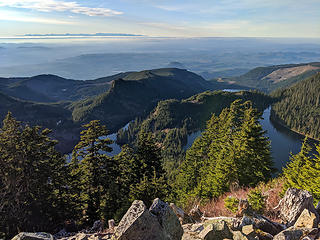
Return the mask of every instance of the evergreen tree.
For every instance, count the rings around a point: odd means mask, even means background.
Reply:
[[[65,165],[65,160],[55,149],[56,142],[49,137],[50,130],[46,129],[42,130],[38,127],[23,126],[13,118],[12,114],[9,112],[3,122],[3,126],[0,130],[0,216],[0,227],[8,237],[19,231],[50,231],[56,222],[62,222],[68,214],[68,204],[63,197],[65,195],[66,177],[67,173]]]
[[[236,100],[231,104],[229,108],[224,109],[217,118],[214,114],[208,123],[206,129],[201,136],[196,140],[191,148],[187,152],[185,161],[182,164],[177,180],[178,195],[182,201],[189,196],[209,199],[218,197],[225,192],[230,190],[230,186],[254,186],[260,181],[265,181],[269,179],[273,170],[273,164],[270,153],[270,144],[259,122],[261,115],[257,110],[253,108],[251,102],[241,103],[241,100]]]
[[[116,156],[115,159],[119,168],[118,175],[119,176],[117,181],[120,186],[120,192],[123,200],[121,210],[126,206],[127,207],[132,201],[138,199],[143,200],[148,205],[150,205],[153,199],[157,197],[167,197],[168,189],[167,181],[165,177],[165,172],[162,165],[161,149],[156,143],[151,133],[140,131],[138,137],[137,145],[135,149],[133,149],[128,146],[124,146],[121,153]]]
[[[320,200],[320,189],[319,185],[320,181],[320,144],[317,145],[315,154],[312,154],[312,147],[308,143],[308,138],[306,137],[302,145],[301,150],[298,154],[291,156],[290,162],[287,165],[283,170],[285,179],[284,191],[290,187],[307,190],[312,193],[314,198],[318,201]]]
[[[161,151],[160,147],[156,144],[155,140],[151,132],[146,132],[142,130],[141,132],[140,130],[138,137],[137,150],[136,152],[138,160],[141,162],[141,168],[139,171],[138,179],[142,179],[145,175],[148,179],[152,179],[155,173],[156,177],[160,177],[164,174],[164,170],[162,164],[162,160]]]
[[[70,165],[72,176],[72,184],[74,192],[74,201],[77,205],[75,207],[78,212],[84,213],[83,222],[90,224],[97,219],[103,219],[105,215],[111,213],[106,212],[104,208],[107,207],[107,201],[113,200],[110,192],[114,177],[114,162],[112,158],[109,157],[104,153],[113,151],[109,145],[113,143],[110,139],[106,138],[108,131],[105,126],[102,126],[98,120],[93,120],[88,124],[82,126],[86,129],[81,132],[80,141],[74,148],[72,156],[72,161]]]

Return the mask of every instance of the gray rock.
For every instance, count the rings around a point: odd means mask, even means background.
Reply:
[[[270,234],[274,236],[284,230],[284,226],[281,225],[275,222],[273,222],[267,218],[263,216],[259,215],[255,215],[253,218],[254,222],[254,226],[262,231]]]
[[[208,240],[215,240],[232,239],[232,235],[233,236],[230,230],[225,221],[218,221],[220,222],[213,223],[208,225],[205,229],[200,232],[199,236],[201,239]]]
[[[248,240],[249,238],[244,234],[240,231],[235,231],[234,230],[232,239],[235,240]]]
[[[277,223],[273,222],[267,218],[263,216],[255,214],[254,216],[248,217],[250,216],[245,216],[240,220],[236,219],[233,223],[232,229],[240,231],[244,226],[249,225],[253,225],[255,228],[267,233],[268,233],[274,236],[275,235],[282,231],[284,229],[283,226]]]
[[[294,227],[299,228],[316,228],[318,224],[318,220],[316,214],[312,212],[307,209],[304,209],[302,213],[300,215],[296,222],[295,221]]]
[[[37,233],[21,232],[13,238],[11,239],[14,240],[53,240],[54,238],[51,234],[47,233],[39,232]]]
[[[168,238],[164,234],[164,232],[156,216],[152,215],[148,210],[143,202],[136,200],[132,204],[125,215],[124,215],[122,219],[117,227],[112,239],[121,240],[165,240]]]
[[[158,198],[153,201],[153,203],[150,208],[149,211],[156,216],[157,216],[159,222],[163,229],[165,234],[168,238],[168,239],[175,240],[180,240],[182,237],[183,233],[183,229],[177,216],[169,205]]]
[[[317,217],[318,220],[319,216],[315,209],[313,205],[313,198],[311,194],[307,191],[293,188],[289,188],[286,192],[285,195],[280,201],[278,205],[275,209],[280,211],[280,216],[282,220],[286,222],[287,227],[293,226],[304,209],[308,209],[310,212],[314,213]]]
[[[255,227],[252,225],[245,225],[247,226],[243,226],[241,232],[245,234],[247,236],[251,236],[256,235],[255,231]]]
[[[194,222],[189,215],[184,212],[181,208],[177,207],[174,203],[170,203],[170,206],[174,212],[177,216],[181,224],[185,224],[192,223]]]
[[[309,235],[314,235],[318,233],[318,229],[316,228],[311,229],[307,228],[297,228],[291,227],[289,228],[284,230],[278,234],[274,237],[274,240],[298,240],[303,239],[303,238],[308,236]]]

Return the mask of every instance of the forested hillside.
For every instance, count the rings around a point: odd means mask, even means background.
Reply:
[[[179,99],[189,97],[194,94],[208,90],[213,88],[211,83],[205,80],[198,75],[186,70],[176,69],[158,69],[139,72],[134,72],[129,74],[124,78],[113,81],[110,90],[96,97],[77,102],[72,104],[73,116],[74,121],[79,122],[85,122],[96,119],[100,119],[105,124],[113,131],[118,129],[133,119],[139,116],[144,116],[148,114],[150,110],[155,107],[158,101],[172,98]]]
[[[118,144],[124,144],[128,143],[132,145],[136,142],[136,137],[141,130],[154,133],[156,141],[161,145],[162,153],[165,158],[164,165],[169,177],[175,174],[175,170],[184,157],[185,151],[184,147],[187,143],[188,134],[205,129],[207,122],[213,114],[219,115],[223,109],[229,107],[231,103],[237,99],[245,101],[249,100],[262,112],[268,105],[272,103],[272,99],[263,93],[243,91],[234,93],[221,91],[208,91],[193,96],[187,99],[181,100],[167,100],[159,102],[156,108],[151,112],[147,118],[143,119],[137,119],[129,125],[128,130],[120,130],[118,134]]]
[[[318,73],[313,76],[300,82],[293,86],[287,89],[276,91],[271,95],[279,100],[272,106],[272,111],[271,116],[273,120],[277,121],[291,129],[297,132],[308,136],[313,138],[320,139],[320,73]]]
[[[73,101],[101,94],[109,89],[112,81],[127,75],[128,73],[119,74],[94,80],[81,81],[79,80],[67,79],[54,75],[40,75],[32,77],[20,78],[0,78],[0,83],[1,91],[9,95],[20,99],[41,102]]]
[[[63,125],[72,122],[71,112],[63,108],[63,105],[59,104],[53,104],[37,103],[26,101],[20,100],[6,95],[0,92],[0,116],[3,117],[10,111],[14,114],[19,121],[22,121],[27,124],[36,125],[42,125],[51,128],[57,127],[57,122],[61,121],[59,124]]]

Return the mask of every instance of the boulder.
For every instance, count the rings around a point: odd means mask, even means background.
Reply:
[[[182,237],[182,240],[200,240],[200,237],[198,235],[203,229],[203,224],[201,223],[197,223],[199,224],[186,224],[182,225],[182,227],[184,231],[184,233]]]
[[[196,206],[194,206],[190,211],[188,215],[189,215],[194,222],[200,222],[203,215],[203,214],[200,209],[198,205]]]
[[[164,233],[160,224],[157,217],[150,213],[143,202],[138,200],[135,200],[130,207],[127,212],[123,217],[117,227],[112,239],[121,240],[166,240],[167,238]]]
[[[153,203],[150,208],[149,211],[156,216],[157,216],[159,222],[165,234],[168,238],[168,239],[175,240],[179,240],[181,239],[183,234],[183,230],[179,220],[177,216],[169,205],[158,198],[153,201]]]
[[[233,233],[233,237],[230,239],[237,240],[247,240],[249,239],[245,234],[240,231],[234,231]]]
[[[171,208],[177,216],[181,224],[184,224],[193,223],[193,221],[189,215],[184,212],[181,208],[177,207],[174,203],[170,203],[170,206]]]
[[[14,240],[54,240],[54,238],[51,234],[47,233],[39,232],[37,233],[21,232],[13,238],[11,239]]]
[[[242,227],[242,231],[241,232],[247,236],[252,237],[254,237],[256,235],[254,226],[252,225],[246,225]]]
[[[84,233],[82,232],[68,238],[63,238],[59,240],[106,240],[111,239],[111,235],[107,233]]]
[[[311,194],[307,191],[293,188],[289,188],[286,192],[285,195],[280,201],[278,205],[278,206],[274,209],[279,210],[281,219],[285,222],[288,227],[293,226],[304,209],[308,209],[308,210],[316,215],[316,216],[318,220],[319,216],[316,210],[313,205],[313,198]]]
[[[296,228],[292,226],[287,229],[284,230],[278,234],[274,237],[274,240],[299,240],[310,235],[315,235],[318,233],[318,229],[316,228],[311,229],[307,228]]]
[[[232,239],[232,235],[233,236],[230,230],[225,221],[221,221],[214,223],[210,224],[203,230],[199,233],[199,237],[202,239],[207,240],[215,240]]]
[[[307,209],[304,209],[302,213],[300,215],[296,222],[295,221],[294,227],[299,228],[316,228],[318,224],[318,220],[316,214],[312,212]]]
[[[250,217],[248,216],[244,216],[241,220],[237,219],[233,221],[233,225],[231,229],[241,231],[244,226],[248,225],[252,225],[257,229],[261,230],[263,232],[273,235],[273,236],[281,232],[284,228],[283,226],[277,223],[273,222],[267,218],[263,216],[255,214],[254,215]]]
[[[281,232],[283,229],[284,231],[284,226],[280,225],[279,223],[273,222],[267,218],[263,216],[259,215],[255,215],[253,218],[254,224],[254,226],[258,229],[262,231],[270,234],[274,236]]]

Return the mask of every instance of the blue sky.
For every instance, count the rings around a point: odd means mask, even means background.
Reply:
[[[28,34],[71,33],[117,33],[140,34],[151,36],[172,37],[304,37],[320,38],[320,0],[191,0],[58,0],[0,0],[0,37]]]

